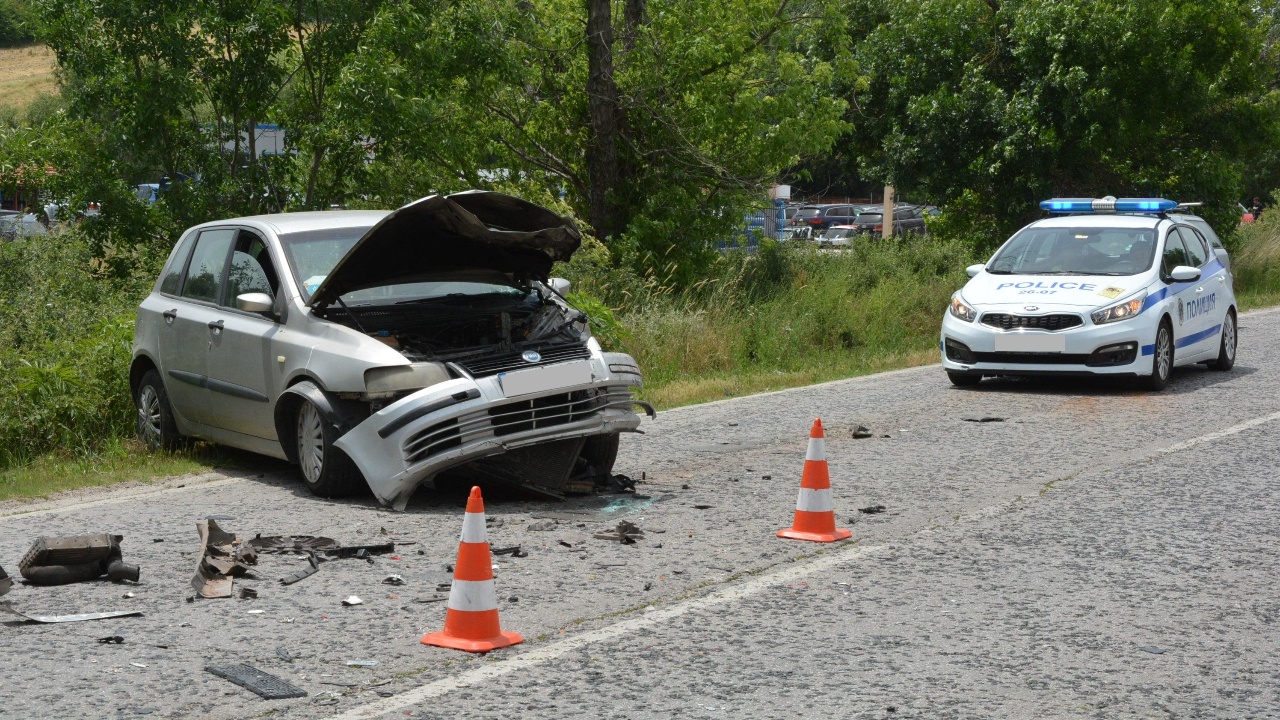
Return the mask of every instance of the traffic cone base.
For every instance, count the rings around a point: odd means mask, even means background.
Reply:
[[[824,433],[821,420],[817,419],[813,423],[792,527],[777,531],[777,537],[817,542],[833,542],[851,538],[851,530],[836,528],[825,447]]]
[[[421,638],[422,644],[474,652],[485,652],[523,642],[523,638],[518,633],[502,631],[500,627],[498,603],[492,568],[492,557],[486,534],[483,504],[479,487],[473,487],[468,501],[448,604],[444,629],[438,632],[428,633]]]

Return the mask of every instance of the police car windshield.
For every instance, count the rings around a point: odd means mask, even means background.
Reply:
[[[1005,245],[987,266],[987,271],[998,274],[1064,275],[1135,275],[1152,267],[1155,249],[1155,231],[1150,229],[1079,227],[1031,227],[1021,231]]]

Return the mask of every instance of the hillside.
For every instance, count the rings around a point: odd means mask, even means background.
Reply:
[[[54,73],[56,66],[56,57],[50,49],[42,44],[13,48],[0,48],[0,107],[6,106],[17,109],[25,109],[38,95],[56,93]]]

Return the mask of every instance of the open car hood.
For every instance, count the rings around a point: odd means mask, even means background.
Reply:
[[[572,219],[558,215],[544,207],[499,192],[469,191],[447,196],[432,195],[396,209],[368,230],[336,265],[311,296],[310,304],[318,309],[329,305],[345,293],[372,287],[459,274],[486,275],[500,274],[513,282],[548,279],[553,263],[569,259],[581,243],[581,234]]]

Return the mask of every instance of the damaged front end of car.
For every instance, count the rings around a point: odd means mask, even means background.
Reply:
[[[621,433],[638,431],[640,420],[633,407],[652,408],[634,398],[633,392],[642,386],[641,372],[628,354],[604,352],[590,333],[587,316],[564,300],[564,282],[549,279],[552,264],[573,254],[582,239],[572,221],[540,207],[496,192],[426,198],[393,213],[365,234],[314,291],[310,303],[315,316],[357,331],[363,339],[396,351],[404,361],[364,370],[363,393],[335,392],[338,402],[364,410],[346,414],[345,432],[335,443],[355,464],[380,502],[402,510],[415,490],[448,473],[463,474],[468,480],[510,484],[552,496],[610,474]]]

